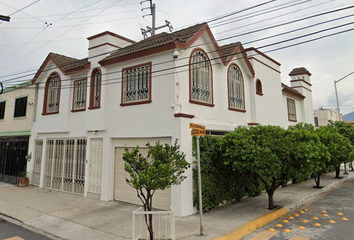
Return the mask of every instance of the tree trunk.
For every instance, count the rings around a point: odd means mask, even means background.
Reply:
[[[340,173],[340,166],[336,166],[335,171],[335,178],[341,178],[339,177]]]
[[[320,188],[320,182],[321,172],[319,172],[315,174],[314,173],[314,177],[316,185],[315,188]]]
[[[153,216],[152,214],[148,214],[146,215],[145,216],[145,220],[146,224],[149,234],[149,238],[150,240],[154,240],[153,223]],[[152,196],[150,192],[149,191],[147,192],[146,203],[145,202],[144,207],[145,211],[152,211]]]
[[[268,199],[268,208],[269,210],[273,210],[274,208],[274,202],[273,197],[275,190],[276,189],[271,189],[268,191],[267,189]]]

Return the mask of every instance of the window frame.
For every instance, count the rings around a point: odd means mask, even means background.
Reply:
[[[287,98],[287,103],[288,117],[288,121],[295,122],[297,122],[296,105],[296,103],[294,99]],[[294,118],[293,120],[290,116],[290,107],[291,109],[290,103],[293,104],[294,108]]]
[[[243,113],[246,112],[246,107],[245,92],[244,87],[245,89],[244,78],[241,69],[236,63],[232,63],[231,65],[230,63],[227,73],[227,82],[228,100],[228,109],[232,111],[243,112]],[[230,79],[229,75],[230,71],[234,66],[238,69],[242,78],[242,86],[243,104],[243,108],[240,108],[232,107],[230,101]]]
[[[87,97],[87,80],[88,79],[84,78],[82,79],[81,79],[74,81],[73,93],[72,110],[70,111],[74,112],[78,112],[87,110],[86,109]],[[77,86],[76,86],[78,82],[84,82],[84,91],[85,97],[84,102],[85,100],[84,106],[81,108],[75,108],[75,103],[77,96]]]
[[[263,90],[262,83],[260,79],[257,79],[256,82],[256,94],[262,96],[263,96]]]
[[[52,73],[51,73],[46,82],[45,86],[44,97],[43,106],[42,115],[47,115],[58,114],[60,109],[60,104],[61,86],[61,78],[59,73],[58,72],[54,72]],[[58,76],[58,78],[59,84],[57,97],[58,103],[57,111],[49,112],[47,111],[48,99],[49,89],[49,85],[54,76]]]
[[[144,104],[151,103],[152,101],[151,97],[152,95],[152,62],[148,62],[128,67],[122,69],[122,75],[121,94],[121,102],[120,106],[127,106]],[[148,81],[147,81],[149,85],[148,88],[148,98],[144,100],[140,100],[134,101],[124,102],[124,89],[126,85],[126,81],[124,76],[127,71],[139,68],[143,68],[141,67],[148,67],[149,71],[148,72]]]
[[[100,68],[96,68],[92,71],[91,75],[90,86],[90,98],[89,105],[88,109],[90,110],[95,109],[99,109],[101,106],[101,98],[102,80],[102,72]],[[95,97],[96,89],[99,88],[98,93],[98,95],[99,97],[97,106],[95,106]],[[96,74],[99,73],[99,77],[98,84],[96,84]]]
[[[213,70],[212,65],[210,59],[204,50],[200,48],[196,48],[191,52],[189,60],[189,102],[195,104],[211,107],[213,107],[215,106],[214,102],[214,98],[213,79]],[[210,82],[209,82],[211,90],[211,100],[212,101],[208,102],[197,100],[192,98],[192,94],[193,72],[193,57],[197,52],[201,52],[205,56],[208,63],[209,63],[209,67],[210,71],[209,74],[210,78]]]
[[[2,101],[0,101],[0,107],[3,103],[3,111],[1,112],[1,106],[0,109],[0,121],[4,121],[5,120],[6,106],[6,100]],[[1,113],[3,116],[1,118]]]
[[[13,117],[14,119],[25,118],[27,114],[27,108],[28,100],[28,96],[20,96],[15,99],[14,108]],[[24,105],[25,106],[19,106],[23,103],[19,102],[23,99],[26,99]],[[20,114],[22,115],[19,115]]]

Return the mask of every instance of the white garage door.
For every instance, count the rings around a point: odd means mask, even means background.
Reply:
[[[122,156],[125,151],[125,144],[129,150],[138,145],[141,153],[146,156],[148,150],[145,146],[146,142],[150,142],[152,146],[156,141],[160,141],[160,143],[166,143],[171,144],[170,138],[166,138],[158,139],[153,138],[151,139],[115,139],[115,146],[120,145],[119,147],[115,147],[115,176],[114,199],[120,201],[136,204],[141,206],[142,204],[141,200],[137,196],[136,190],[126,183],[126,179],[130,175],[124,171],[124,162]],[[168,210],[171,205],[171,193],[170,189],[163,191],[156,191],[153,197],[153,208]]]

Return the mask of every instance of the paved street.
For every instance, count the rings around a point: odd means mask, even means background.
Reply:
[[[345,183],[341,186],[325,195],[318,198],[312,202],[309,206],[305,207],[290,215],[280,219],[276,222],[262,228],[258,231],[243,239],[252,240],[265,240],[269,239],[274,240],[281,240],[285,239],[298,240],[324,240],[328,239],[333,240],[344,240],[353,239],[354,233],[353,223],[354,221],[354,181],[352,180]],[[275,232],[268,230],[273,230],[274,228]]]
[[[0,240],[51,240],[51,239],[42,235],[33,232],[20,226],[13,224],[2,219],[0,219]]]

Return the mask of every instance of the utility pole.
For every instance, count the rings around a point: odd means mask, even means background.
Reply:
[[[155,35],[156,30],[166,27],[168,27],[170,32],[172,32],[173,28],[169,21],[165,20],[165,25],[164,25],[157,27],[156,26],[156,6],[153,2],[152,4],[152,0],[147,0],[140,2],[141,6],[144,2],[150,2],[150,7],[144,8],[142,8],[142,12],[143,11],[147,9],[150,9],[150,14],[144,15],[143,18],[146,16],[152,16],[152,25],[151,27],[147,26],[146,29],[141,28],[141,32],[145,39],[147,37],[147,33],[150,33],[152,37],[153,36]]]
[[[3,21],[10,22],[10,17],[8,16],[0,15],[0,20]]]

